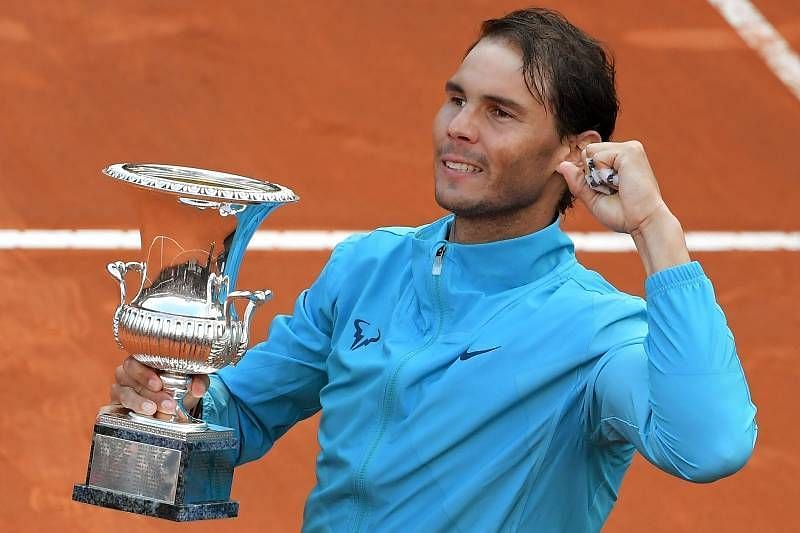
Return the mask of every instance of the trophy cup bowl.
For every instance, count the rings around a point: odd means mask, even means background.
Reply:
[[[158,371],[165,391],[171,394],[178,406],[174,415],[141,415],[115,405],[102,408],[96,422],[86,483],[74,486],[73,499],[81,502],[180,521],[237,516],[239,503],[228,501],[238,443],[232,429],[211,425],[191,415],[182,403],[193,374],[209,374],[239,361],[249,345],[249,327],[255,309],[272,297],[270,290],[233,290],[247,244],[264,217],[280,205],[299,200],[291,190],[276,184],[226,173],[172,165],[122,163],[109,166],[103,172],[108,176],[136,187],[129,188],[139,212],[142,261],[112,261],[106,269],[119,284],[120,302],[113,317],[113,334],[118,345],[136,360]],[[129,273],[138,275],[137,294],[128,301]],[[238,301],[247,302],[240,319],[234,303]]]

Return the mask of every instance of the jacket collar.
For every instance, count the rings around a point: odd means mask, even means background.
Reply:
[[[575,262],[573,242],[560,227],[560,216],[555,222],[533,233],[510,239],[478,244],[461,244],[448,241],[447,237],[455,217],[451,214],[419,229],[414,236],[414,275],[431,276],[437,250],[445,246],[441,275],[453,289],[465,287],[488,294],[511,289],[536,282],[554,272],[561,267]]]

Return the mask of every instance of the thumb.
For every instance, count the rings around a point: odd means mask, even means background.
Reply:
[[[574,196],[588,205],[590,202],[598,193],[592,190],[586,182],[583,170],[571,162],[565,161],[558,165],[556,171],[563,176],[566,183],[570,191]]]
[[[207,375],[196,375],[192,377],[192,381],[190,387],[190,394],[197,398],[202,398],[206,392],[208,388],[209,384],[209,379]]]

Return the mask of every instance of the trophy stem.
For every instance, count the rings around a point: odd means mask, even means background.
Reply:
[[[160,375],[163,385],[163,390],[171,395],[177,405],[175,414],[170,421],[174,423],[200,422],[192,416],[185,407],[183,400],[187,393],[192,379],[187,375],[164,371]]]
[[[205,422],[192,416],[185,407],[183,400],[188,391],[191,381],[191,377],[187,375],[168,371],[164,371],[159,374],[163,384],[163,390],[171,395],[177,405],[175,414],[169,419],[161,419],[136,413],[132,411],[128,414],[130,418],[142,423],[182,432],[204,431],[208,426]]]

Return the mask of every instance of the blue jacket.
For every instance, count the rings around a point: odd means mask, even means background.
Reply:
[[[305,504],[304,531],[362,532],[393,531],[507,531],[568,532],[599,531],[615,500],[618,488],[635,450],[668,473],[696,482],[710,482],[740,469],[752,452],[756,434],[755,412],[731,334],[707,276],[696,262],[661,271],[646,279],[647,302],[620,292],[576,261],[572,242],[556,222],[534,234],[508,240],[468,246],[446,241],[452,215],[420,228],[386,228],[349,239],[337,247],[316,282],[299,296],[292,316],[276,316],[267,340],[249,350],[240,364],[215,375],[203,405],[207,420],[236,429],[241,442],[239,463],[258,459],[296,422],[321,410],[316,486]]]

